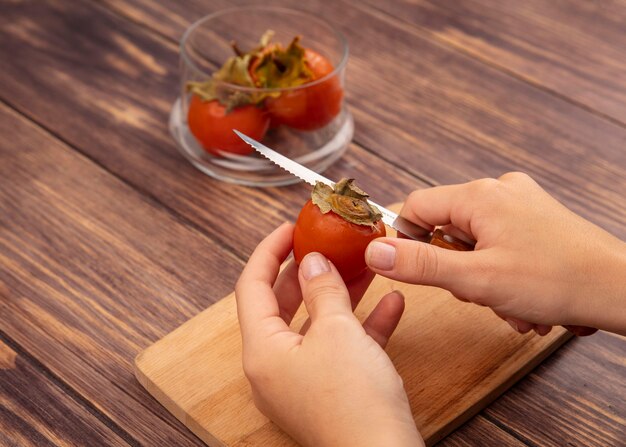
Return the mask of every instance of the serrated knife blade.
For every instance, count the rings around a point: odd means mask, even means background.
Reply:
[[[412,239],[433,244],[444,248],[461,251],[474,250],[474,244],[456,238],[437,229],[433,232],[399,216],[395,213],[368,199],[368,202],[378,208],[382,214],[382,219],[384,223]],[[332,187],[335,182],[296,162],[238,131],[233,129],[235,133],[258,152],[280,167],[313,186],[319,181]],[[563,326],[576,335],[582,336],[593,334],[598,329],[582,326]]]
[[[233,130],[239,137],[262,155],[283,169],[314,187],[318,181],[332,187],[335,185],[335,182],[296,162],[238,131],[239,130]],[[368,199],[368,202],[378,208],[382,214],[382,221],[387,225],[404,234],[412,239],[424,242],[430,242],[432,235],[431,231],[403,218],[390,210]]]

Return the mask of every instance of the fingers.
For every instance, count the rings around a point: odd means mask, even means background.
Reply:
[[[508,322],[515,331],[524,334],[528,332],[532,329],[540,336],[544,336],[550,333],[553,327],[552,325],[534,324],[518,319],[501,317]],[[598,331],[598,329],[584,326],[566,325],[564,327],[575,335],[578,336],[588,336],[593,334]]]
[[[354,311],[361,300],[364,294],[367,290],[372,281],[375,276],[375,273],[368,269],[367,270],[355,278],[349,281],[346,285],[348,289],[350,297],[352,310]]]
[[[534,329],[535,325],[531,323],[516,318],[508,317],[503,317],[508,324],[516,331],[522,334],[525,334]]]
[[[474,296],[480,296],[489,285],[489,273],[481,252],[464,252],[454,251],[411,240],[392,238],[379,238],[369,244],[365,255],[366,261],[370,269],[386,277],[408,283],[437,286],[470,299]]]
[[[553,327],[549,325],[537,324],[534,329],[537,334],[541,336],[544,336],[551,332],[552,328]]]
[[[463,241],[470,244],[475,244],[476,242],[471,236],[460,230],[451,224],[447,224],[440,228],[443,232]]]
[[[259,244],[251,256],[238,281],[235,290],[237,306],[237,311],[244,343],[253,340],[258,337],[259,331],[266,335],[268,334],[262,330],[271,331],[278,331],[289,328],[280,317],[279,307],[272,287],[278,274],[281,263],[285,260],[291,250],[292,245],[293,225],[286,223],[276,229]]]
[[[350,297],[352,310],[354,311],[362,299],[364,294],[373,280],[375,273],[368,269],[360,275],[346,283]],[[306,334],[311,324],[310,318],[307,319],[302,326],[299,332],[302,335]]]
[[[432,227],[451,224],[474,240],[478,239],[480,228],[472,228],[472,217],[477,214],[484,214],[486,209],[489,215],[493,215],[496,209],[504,203],[510,202],[511,189],[518,189],[523,184],[527,189],[529,184],[539,187],[531,178],[524,174],[514,172],[505,174],[498,179],[485,178],[462,184],[441,186],[414,191],[408,196],[400,213],[405,218],[419,224]]]
[[[395,330],[403,313],[405,305],[403,296],[400,292],[396,291],[385,295],[370,314],[363,324],[365,331],[369,335],[384,349],[389,339]]]
[[[500,318],[505,321],[510,325],[512,329],[519,333],[523,334],[527,333],[531,330],[534,330],[538,335],[543,336],[547,335],[552,330],[552,326],[548,325],[530,323],[516,318],[508,317],[504,316],[492,309],[495,314]]]
[[[514,330],[522,334],[526,334],[532,330],[539,336],[544,336],[551,332],[552,328],[550,325],[536,324],[513,318],[503,318]]]
[[[346,283],[347,288],[350,296],[352,310],[354,311],[360,302],[372,281],[375,275],[375,273],[368,269],[367,271]],[[308,317],[302,326],[299,332],[302,335],[306,334],[311,325],[311,319]]]
[[[303,300],[313,326],[318,319],[339,315],[348,315],[353,317],[351,303],[348,289],[334,266],[321,253],[310,253],[303,258],[300,264],[299,277]]]
[[[298,280],[298,267],[294,261],[291,261],[280,274],[274,285],[274,292],[278,302],[280,316],[289,326],[302,301],[302,297]]]
[[[468,190],[471,189],[471,183],[466,184],[440,186],[419,190],[413,191],[407,198],[401,210],[400,215],[411,221],[426,227],[430,228],[441,225],[452,224],[462,231],[467,234],[471,234],[470,213],[462,213],[461,210],[469,210],[469,207],[460,207],[459,204],[464,204],[467,200]]]

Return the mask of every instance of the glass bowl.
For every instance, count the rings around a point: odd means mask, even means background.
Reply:
[[[263,6],[251,6],[223,10],[200,19],[187,30],[181,41],[181,74],[180,95],[173,107],[169,121],[170,130],[182,154],[195,166],[207,175],[224,181],[251,186],[274,186],[295,183],[299,180],[247,147],[241,147],[232,130],[236,128],[286,156],[318,172],[327,168],[345,152],[353,136],[354,126],[352,117],[345,105],[345,69],[348,57],[347,41],[336,29],[322,19],[304,12],[279,7]],[[308,67],[310,58],[309,49],[333,65],[318,77],[298,86],[285,88],[260,88],[216,80],[213,76],[226,61],[234,55],[234,46],[245,51],[258,47],[260,38],[269,30],[273,31],[272,42],[287,47],[296,36],[300,36]],[[202,99],[190,86],[211,80],[212,92],[218,99]],[[217,101],[210,113],[206,111],[211,101]],[[219,114],[222,122],[212,117]],[[190,107],[195,109],[190,115]]]

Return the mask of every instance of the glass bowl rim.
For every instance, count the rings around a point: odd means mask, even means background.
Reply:
[[[334,67],[333,71],[322,77],[311,82],[294,87],[268,88],[249,87],[222,81],[216,81],[216,84],[232,90],[236,90],[249,93],[266,93],[292,91],[308,88],[322,83],[335,76],[342,71],[347,63],[349,52],[349,46],[346,37],[332,24],[327,20],[317,15],[310,12],[297,9],[278,6],[264,5],[251,5],[247,6],[240,6],[221,9],[215,12],[202,17],[193,23],[187,28],[180,41],[179,45],[181,57],[188,66],[198,73],[210,78],[213,73],[209,73],[197,66],[187,53],[185,46],[193,32],[205,22],[220,16],[232,13],[259,10],[278,12],[301,15],[306,16],[324,24],[332,31],[342,47],[342,53],[339,63]]]

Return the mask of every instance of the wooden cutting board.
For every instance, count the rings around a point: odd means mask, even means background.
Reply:
[[[483,408],[538,364],[570,337],[570,333],[561,327],[555,328],[548,336],[540,337],[534,334],[519,335],[488,309],[458,301],[447,292],[437,288],[408,285],[377,276],[355,313],[362,320],[373,308],[379,298],[392,290],[401,290],[406,298],[406,309],[401,321],[386,350],[404,381],[416,423],[428,446],[434,444]],[[248,383],[243,374],[241,363],[241,345],[234,294],[230,294],[140,353],[135,360],[135,374],[140,383],[166,408],[209,446],[292,446],[296,443],[254,408]],[[307,317],[303,308],[291,324],[298,329]]]

